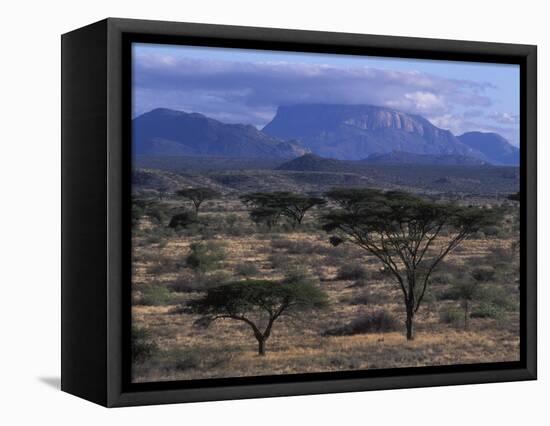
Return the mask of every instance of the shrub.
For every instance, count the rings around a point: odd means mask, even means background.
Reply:
[[[235,225],[238,220],[238,216],[234,213],[231,213],[226,216],[225,217],[225,222],[227,226],[231,227],[235,226]]]
[[[351,305],[366,305],[371,303],[371,301],[370,294],[366,292],[363,292],[348,299],[348,303]]]
[[[277,240],[272,240],[271,244],[272,244],[273,249],[280,250],[284,250],[290,254],[320,254],[324,253],[324,247],[317,244],[312,243],[308,241],[298,241],[282,239]]]
[[[455,306],[446,306],[440,310],[439,315],[440,313],[440,322],[453,325],[457,325],[463,320],[464,314],[462,310]]]
[[[237,274],[246,277],[257,275],[259,271],[255,264],[251,262],[247,262],[240,264],[236,265],[235,270]]]
[[[350,263],[344,265],[339,268],[337,275],[337,279],[344,280],[357,280],[364,279],[368,278],[368,272],[364,266],[357,264]]]
[[[471,316],[473,318],[486,318],[501,319],[504,313],[503,309],[490,302],[482,302],[477,308],[472,311]]]
[[[178,351],[175,355],[177,358],[174,363],[174,368],[179,371],[183,371],[188,370],[195,369],[199,367],[201,363],[201,359],[200,355],[195,352],[191,351]]]
[[[205,290],[209,288],[219,286],[225,284],[231,280],[231,274],[224,271],[216,271],[216,272],[205,275],[199,277],[199,282],[201,287]]]
[[[222,246],[211,241],[205,243],[195,243],[191,244],[191,251],[186,260],[186,265],[194,270],[203,273],[215,269],[218,263],[227,257],[225,251]]]
[[[188,211],[184,211],[173,216],[170,221],[168,227],[171,228],[186,228],[193,224],[197,223],[197,219],[196,215],[192,212]]]
[[[477,281],[481,282],[485,282],[493,280],[495,276],[495,269],[491,266],[481,266],[473,269],[471,273],[472,277]]]
[[[426,307],[427,311],[430,312],[435,309],[436,305],[437,299],[433,291],[434,290],[432,290],[428,288],[425,293],[422,300],[422,304]]]
[[[328,336],[347,336],[359,334],[389,332],[398,330],[401,326],[394,316],[384,309],[371,312],[360,318],[356,319],[345,325],[324,331],[323,335]]]
[[[434,284],[449,284],[453,281],[454,277],[453,274],[445,272],[441,272],[443,273],[434,273],[430,278],[430,282]]]
[[[281,254],[276,253],[269,256],[268,259],[272,269],[282,269],[286,267],[290,264],[292,263],[293,259],[289,256]]]
[[[436,295],[437,300],[458,300],[459,296],[455,289],[453,287],[449,286],[437,292]]]
[[[512,245],[509,247],[496,247],[492,248],[490,252],[486,255],[484,260],[487,264],[494,265],[509,265],[517,257],[512,249]]]
[[[519,309],[519,301],[518,294],[509,287],[506,287],[502,285],[492,284],[488,284],[483,287],[480,297],[483,301],[493,305],[498,308],[511,311]]]
[[[157,285],[153,284],[151,285],[146,285],[141,291],[141,296],[138,301],[139,304],[147,306],[157,306],[166,305],[171,302],[172,296],[170,292],[166,286],[162,285]]]
[[[181,264],[175,259],[165,256],[158,256],[154,262],[148,267],[147,272],[152,275],[156,276],[167,273],[175,273],[179,271]]]
[[[165,206],[164,206],[160,204],[155,204],[148,208],[146,212],[146,214],[155,222],[161,224],[167,219],[167,214],[165,210]]]
[[[158,346],[155,342],[151,340],[149,330],[143,327],[139,327],[133,326],[131,332],[131,337],[132,341],[131,348],[132,360],[135,362],[142,362],[152,357],[153,354],[158,350]]]
[[[192,275],[186,274],[181,274],[177,279],[169,283],[168,285],[170,289],[175,292],[179,292],[183,293],[190,292],[194,292],[202,290],[202,286],[198,278]]]
[[[503,237],[505,233],[503,231],[501,227],[497,226],[488,226],[483,229],[484,234],[489,237]]]

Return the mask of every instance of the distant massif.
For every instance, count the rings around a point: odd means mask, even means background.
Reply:
[[[279,107],[275,116],[261,131],[252,125],[236,124],[226,124],[198,113],[190,113],[163,108],[155,109],[133,119],[133,153],[138,156],[168,156],[250,158],[299,161],[293,165],[308,168],[320,161],[342,161],[350,167],[352,162],[379,164],[404,164],[470,166],[493,165],[498,166],[519,166],[519,150],[497,133],[470,132],[457,136],[446,130],[436,127],[423,117],[377,106],[360,105],[301,104]]]

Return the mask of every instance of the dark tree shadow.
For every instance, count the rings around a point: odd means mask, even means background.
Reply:
[[[61,381],[60,377],[39,377],[38,380],[43,383],[49,386],[58,390],[60,390],[61,386]]]

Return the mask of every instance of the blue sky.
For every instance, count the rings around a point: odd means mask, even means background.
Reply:
[[[137,116],[160,106],[190,112],[199,112],[223,122],[251,124],[261,129],[275,114],[278,106],[300,103],[331,103],[380,105],[423,116],[439,127],[450,130],[457,135],[467,131],[489,131],[499,133],[516,146],[519,142],[519,66],[510,65],[321,54],[149,44],[133,44],[133,115]]]

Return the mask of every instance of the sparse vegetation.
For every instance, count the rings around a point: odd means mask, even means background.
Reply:
[[[330,198],[305,210],[300,220],[272,205],[255,206],[239,198],[258,188],[261,193],[287,192],[304,198],[323,193],[334,181],[333,177],[283,174],[271,183],[269,173],[230,172],[210,172],[198,175],[170,176],[176,183],[149,190],[141,189],[133,206],[133,323],[140,331],[131,339],[138,354],[134,357],[133,379],[137,381],[194,379],[218,377],[419,366],[470,362],[477,360],[484,362],[516,360],[519,349],[518,329],[519,293],[517,280],[519,255],[513,243],[518,240],[517,205],[511,201],[438,194],[419,198],[428,205],[447,206],[450,199],[457,199],[458,210],[493,212],[502,203],[506,203],[506,219],[500,229],[478,230],[470,234],[433,269],[421,300],[422,307],[414,316],[415,339],[407,342],[401,330],[406,327],[407,315],[403,292],[393,271],[375,255],[357,244],[348,244],[349,236],[335,229],[327,234],[321,227],[327,215],[349,210],[361,215],[363,201],[354,196],[373,192],[369,189],[346,188],[349,182],[342,180],[342,198]],[[253,283],[267,282],[272,287],[305,277],[324,295],[323,309],[293,309],[277,318],[264,342],[264,356],[258,357],[260,344],[252,327],[243,320],[218,318],[202,329],[215,314],[211,312],[200,313],[189,306],[222,289],[239,285],[242,291],[251,291]],[[197,208],[186,198],[190,210],[183,209],[182,196],[176,194],[175,188],[203,188],[211,185],[217,195],[202,201]],[[455,224],[448,223],[439,231],[423,258],[432,260],[456,234]],[[257,306],[247,312],[260,333],[265,333],[269,320],[268,312]],[[464,278],[476,283],[477,291],[467,307],[457,287]],[[423,274],[428,263],[420,262],[414,293],[417,302],[421,295]],[[391,254],[402,272],[406,270],[395,249]],[[406,239],[390,241],[400,247],[406,247]],[[459,178],[451,176],[448,186],[455,185]],[[291,187],[284,186],[293,179],[299,183]]]
[[[228,319],[244,323],[250,327],[258,343],[258,354],[264,356],[266,349],[266,343],[271,334],[273,326],[280,317],[327,307],[326,295],[303,276],[291,275],[281,282],[262,280],[250,280],[230,283],[209,289],[203,297],[188,302],[187,307],[189,312],[200,315],[199,319],[195,321],[196,325],[207,327],[215,320]]]
[[[338,245],[346,239],[378,258],[384,267],[390,271],[403,293],[406,311],[406,334],[408,341],[414,338],[414,317],[420,307],[430,281],[430,277],[441,261],[467,238],[474,233],[497,222],[499,218],[498,211],[431,202],[409,194],[394,191],[385,193],[377,190],[367,189],[335,189],[328,192],[327,196],[341,208],[324,215],[324,229],[328,232],[337,232],[331,241],[332,245]],[[441,237],[441,231],[446,231],[447,235]]]
[[[328,330],[324,332],[324,336],[346,336],[369,333],[381,333],[395,331],[398,329],[399,325],[398,321],[387,310],[379,310],[370,312],[360,318],[354,320],[346,325]]]
[[[306,213],[315,206],[322,206],[327,202],[321,197],[298,194],[290,192],[275,192],[265,193],[259,192],[242,195],[240,198],[243,203],[251,208],[250,215],[254,222],[264,222],[268,223],[270,227],[276,224],[280,217],[285,217],[289,219],[294,226],[301,224]]]
[[[131,331],[131,335],[132,341],[131,348],[132,360],[135,362],[140,363],[145,361],[151,358],[158,350],[158,345],[152,340],[150,331],[143,327],[139,327],[133,326]]]
[[[225,251],[222,245],[213,241],[201,242],[191,244],[190,249],[190,253],[187,257],[186,261],[186,265],[190,268],[200,273],[204,273],[216,269],[220,261],[224,259],[226,255]]]
[[[166,286],[162,285],[150,284],[151,285],[144,286],[141,292],[141,296],[138,300],[138,303],[145,306],[159,306],[168,304],[172,301],[172,296],[170,292]]]
[[[368,278],[368,274],[367,269],[363,266],[359,264],[354,263],[350,263],[341,266],[338,271],[337,275],[337,279],[344,280],[365,280]]]
[[[188,211],[185,211],[174,215],[171,219],[168,226],[171,228],[185,228],[196,223],[197,219],[196,214],[192,213]]]
[[[187,188],[176,191],[176,195],[190,200],[192,201],[195,210],[195,214],[198,215],[199,210],[201,206],[206,200],[210,200],[215,198],[221,195],[216,191],[210,188],[204,187],[199,188]]]

